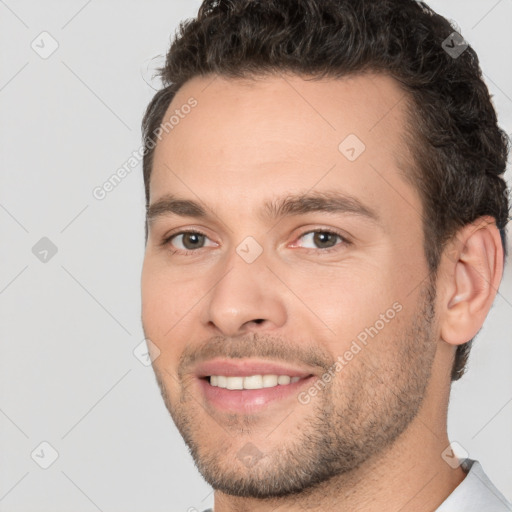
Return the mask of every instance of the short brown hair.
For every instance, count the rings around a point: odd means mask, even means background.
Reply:
[[[410,112],[412,133],[407,140],[416,165],[409,178],[421,195],[423,209],[424,249],[430,272],[435,275],[445,245],[461,227],[487,214],[495,219],[506,252],[505,228],[509,217],[508,191],[504,177],[509,145],[508,136],[497,126],[497,117],[481,72],[477,55],[469,45],[458,56],[446,50],[453,45],[453,28],[447,20],[430,9],[425,3],[408,0],[204,0],[196,18],[182,22],[169,50],[164,67],[159,70],[164,87],[154,97],[147,108],[143,121],[144,154],[143,169],[147,203],[157,128],[177,91],[191,78],[212,73],[231,78],[241,78],[288,71],[301,75],[336,78],[366,71],[382,72],[395,78],[409,96],[412,106]],[[463,376],[472,340],[458,347],[452,371],[452,381]]]

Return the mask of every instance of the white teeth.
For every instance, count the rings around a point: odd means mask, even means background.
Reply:
[[[260,375],[256,375],[252,376],[244,377],[244,383],[243,381],[244,389],[261,389],[263,386],[263,377]]]
[[[278,384],[278,376],[276,375],[264,375],[263,378],[262,387],[266,388],[271,387],[277,386]]]
[[[239,390],[244,389],[244,377],[227,377],[226,386],[227,389],[234,390]]]
[[[252,389],[259,389],[273,387],[280,385],[287,385],[291,383],[294,383],[300,380],[299,376],[292,377],[285,375],[255,375],[243,377],[241,376],[230,376],[212,375],[210,378],[210,384],[213,386],[219,387],[231,390]]]

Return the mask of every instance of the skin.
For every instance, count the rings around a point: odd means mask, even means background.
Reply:
[[[471,339],[481,327],[499,286],[503,264],[502,246],[493,219],[484,217],[461,229],[446,247],[436,276],[429,273],[424,252],[420,196],[405,176],[413,162],[403,141],[407,98],[394,80],[378,73],[338,79],[308,80],[294,75],[266,76],[254,80],[226,79],[219,76],[194,77],[179,90],[164,119],[193,96],[199,104],[157,144],[150,184],[150,206],[171,195],[200,202],[209,215],[205,219],[168,213],[151,216],[142,277],[142,320],[146,336],[160,350],[152,365],[166,404],[204,477],[215,487],[215,512],[280,510],[434,511],[464,478],[463,469],[450,467],[441,456],[449,444],[446,427],[451,371],[456,346]],[[263,410],[231,414],[216,409],[203,398],[191,362],[206,356],[287,360],[308,369],[318,380],[360,333],[397,302],[402,308],[306,405],[295,395],[271,404]],[[317,211],[270,220],[259,214],[263,203],[291,194],[335,191],[355,198],[376,213],[377,220],[349,212]],[[187,228],[207,235],[192,254],[183,254],[185,237],[162,241]],[[367,148],[352,162],[337,147],[350,134],[356,134]],[[249,236],[256,240],[263,252],[250,264],[235,249]],[[334,236],[330,252],[308,233],[335,230],[348,241]],[[308,475],[325,468],[315,485],[307,485],[307,477],[294,474],[298,459]],[[259,454],[254,464],[247,466],[239,455],[249,446]],[[280,482],[282,494],[268,492],[268,482]]]

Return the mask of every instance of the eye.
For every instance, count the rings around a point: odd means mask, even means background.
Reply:
[[[169,245],[178,252],[187,253],[193,252],[206,246],[205,243],[208,239],[206,235],[200,232],[194,231],[183,231],[181,232],[172,234],[166,238],[163,242],[164,245]],[[212,242],[209,246],[215,246],[216,244]]]
[[[300,246],[307,249],[323,249],[325,253],[330,249],[335,249],[339,245],[350,243],[340,234],[330,230],[316,230],[307,232],[298,237],[306,242],[305,246],[303,242]],[[339,240],[341,244],[336,242]],[[311,244],[308,248],[307,244]]]

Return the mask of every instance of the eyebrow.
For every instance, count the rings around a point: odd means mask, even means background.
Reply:
[[[311,192],[300,194],[290,194],[281,198],[268,200],[259,211],[259,218],[267,222],[275,221],[287,216],[304,215],[313,212],[340,213],[358,215],[376,223],[380,220],[376,211],[363,203],[356,197],[338,192],[327,191],[325,192]],[[173,215],[205,219],[211,216],[202,204],[193,200],[180,198],[172,194],[168,194],[147,207],[146,218],[148,223],[161,216]]]

